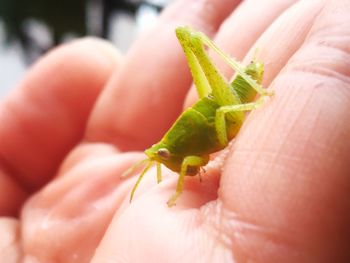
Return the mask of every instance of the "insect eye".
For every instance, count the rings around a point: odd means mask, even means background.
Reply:
[[[163,159],[166,160],[168,160],[170,157],[170,153],[168,149],[164,148],[160,148],[157,152],[158,156]]]

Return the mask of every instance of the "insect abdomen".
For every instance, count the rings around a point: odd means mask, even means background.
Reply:
[[[190,108],[183,112],[171,128],[164,137],[162,141],[167,145],[169,151],[173,154],[183,156],[195,155],[198,156],[211,153],[217,151],[219,144],[217,139],[215,127],[215,123],[207,120],[209,119],[200,112],[193,108]]]
[[[231,85],[239,97],[241,101],[241,103],[245,103],[252,102],[256,96],[257,94],[256,90],[251,87],[243,78],[243,77],[239,75],[238,74],[232,82]],[[251,62],[246,68],[245,72],[250,76],[259,84],[261,84],[264,72],[264,68],[263,64],[256,62]]]

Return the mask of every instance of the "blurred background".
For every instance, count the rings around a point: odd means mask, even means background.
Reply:
[[[136,36],[141,32],[152,26],[160,12],[171,0],[62,0],[58,1],[42,0],[0,0],[0,99],[4,97],[20,80],[29,66],[38,59],[41,55],[60,43],[87,35],[98,36],[109,40],[125,53]]]

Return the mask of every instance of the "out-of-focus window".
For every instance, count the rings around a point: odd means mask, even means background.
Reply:
[[[111,40],[122,52],[126,52],[131,43],[139,32],[151,26],[160,12],[171,0],[62,0],[58,1],[42,0],[29,0],[25,1],[15,0],[0,0],[0,98],[4,96],[18,81],[22,76],[26,68],[36,60],[41,55],[60,43],[82,36],[91,35]]]

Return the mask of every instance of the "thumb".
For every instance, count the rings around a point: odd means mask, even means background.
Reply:
[[[321,12],[312,8],[308,1],[302,1],[278,20],[263,37],[258,45],[264,50],[274,45],[274,54],[265,54],[263,61],[267,62],[267,74],[273,74],[268,62],[275,61],[274,68],[280,59],[275,55],[292,44],[297,52],[291,57],[283,70],[274,80],[272,87],[276,92],[276,96],[260,110],[252,113],[236,141],[223,173],[219,198],[228,212],[226,218],[233,228],[228,231],[237,255],[261,262],[349,262],[350,254],[348,247],[350,239],[350,197],[350,124],[348,119],[350,107],[349,64],[349,16],[350,6],[347,1],[334,1],[326,3]],[[291,37],[305,28],[304,34],[308,36],[303,43],[295,43],[294,38],[288,38],[286,30]],[[304,14],[307,18],[314,17],[311,23],[301,19],[297,14]],[[285,38],[276,43],[276,34]],[[235,225],[232,221],[239,221]]]

